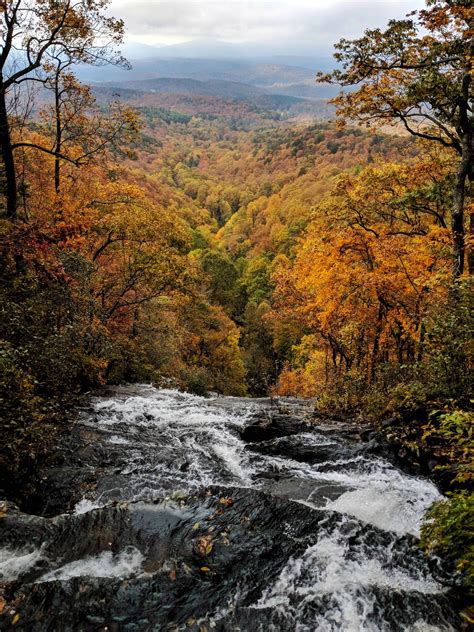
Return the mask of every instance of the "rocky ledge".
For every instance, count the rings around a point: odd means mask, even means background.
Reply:
[[[316,545],[322,534],[328,539],[342,531],[347,537],[347,565],[356,557],[366,556],[384,565],[386,574],[403,571],[413,576],[414,590],[367,584],[366,589],[379,604],[372,614],[374,627],[382,613],[393,612],[390,630],[403,632],[411,622],[414,610],[428,622],[456,622],[448,594],[422,594],[415,588],[418,580],[429,573],[427,563],[409,535],[394,542],[390,534],[333,512],[310,510],[306,506],[254,490],[212,488],[192,496],[145,502],[115,504],[80,515],[71,514],[49,519],[22,514],[14,505],[4,505],[0,525],[0,536],[4,545],[21,549],[23,558],[18,560],[17,576],[2,584],[0,629],[34,630],[38,632],[80,630],[136,631],[141,630],[276,630],[287,632],[294,630],[293,610],[298,612],[298,621],[309,624],[320,614],[330,610],[339,597],[328,586],[317,591],[309,601],[296,586],[288,586],[288,602],[284,608],[276,607],[278,598],[262,598],[269,586],[278,581],[295,560]]]

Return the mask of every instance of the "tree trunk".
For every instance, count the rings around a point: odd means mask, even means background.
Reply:
[[[379,296],[379,306],[376,325],[375,329],[371,355],[370,358],[371,365],[370,366],[369,379],[369,383],[373,383],[375,382],[377,366],[379,362],[380,338],[382,331],[383,326],[382,323],[384,315],[384,306]]]
[[[59,84],[59,78],[60,72],[58,69],[55,79],[55,113],[56,135],[55,149],[56,153],[54,168],[54,177],[56,194],[59,194],[60,190],[60,160],[59,155],[62,149],[62,136],[61,113],[61,106],[59,92],[60,87]]]
[[[468,261],[468,268],[469,274],[474,275],[474,212],[471,212],[470,215],[470,230],[469,230],[471,242],[471,247],[469,252]]]
[[[5,182],[6,214],[7,218],[14,220],[17,218],[17,186],[15,166],[10,133],[10,129],[6,104],[6,98],[5,91],[3,87],[3,80],[0,74],[0,151],[1,159],[3,163]]]
[[[466,180],[472,166],[472,153],[471,140],[467,135],[463,140],[463,144],[461,161],[457,170],[453,195],[452,219],[453,255],[453,274],[454,278],[460,277],[464,271],[465,247],[464,224],[464,207]]]

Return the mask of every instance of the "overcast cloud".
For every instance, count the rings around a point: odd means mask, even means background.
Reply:
[[[127,40],[151,44],[171,44],[196,39],[214,39],[233,42],[256,41],[279,43],[293,47],[305,42],[317,40],[319,49],[329,48],[333,42],[342,37],[356,37],[367,27],[384,26],[389,19],[403,17],[409,11],[423,6],[423,0],[328,0],[324,2],[320,0],[253,0],[224,0],[220,2],[204,0],[112,0],[112,14],[124,19],[127,27]]]

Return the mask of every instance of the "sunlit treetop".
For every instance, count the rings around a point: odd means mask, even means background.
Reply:
[[[385,31],[379,29],[367,30],[362,38],[351,41],[344,39],[337,43],[335,57],[341,67],[329,74],[319,73],[318,81],[358,87],[355,91],[342,93],[334,100],[340,117],[369,123],[402,123],[410,133],[437,141],[462,153],[462,135],[472,127],[471,90],[472,63],[474,58],[473,29],[474,8],[469,0],[454,1],[430,0],[426,10],[411,13],[405,20],[392,20]]]
[[[11,0],[0,3],[0,68],[3,72],[5,89],[17,82],[34,79],[34,73],[41,69],[51,56],[55,57],[59,56],[80,63],[100,65],[106,63],[126,65],[126,61],[121,55],[117,47],[121,43],[124,32],[124,24],[122,20],[107,16],[105,11],[110,3],[110,0]]]

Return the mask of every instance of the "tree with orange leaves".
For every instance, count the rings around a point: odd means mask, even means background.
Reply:
[[[474,11],[470,0],[427,0],[427,9],[411,13],[406,20],[391,20],[385,32],[379,29],[367,30],[362,38],[352,41],[342,40],[337,44],[335,57],[342,67],[328,74],[319,73],[318,81],[358,87],[355,91],[343,92],[334,101],[341,119],[362,121],[368,124],[401,124],[411,135],[422,138],[452,149],[459,156],[453,192],[451,220],[455,278],[463,274],[465,262],[465,242],[464,211],[467,180],[472,181],[474,176],[473,118],[472,101],[472,70],[474,58]]]
[[[15,138],[15,122],[25,119],[25,102],[28,106],[30,98],[28,86],[47,83],[52,68],[57,68],[58,59],[61,70],[73,63],[103,64],[108,63],[123,65],[127,63],[116,50],[122,40],[124,25],[122,21],[106,16],[104,12],[109,0],[12,0],[7,2],[0,2],[0,155],[5,181],[6,217],[13,220],[17,219],[18,185],[15,153],[19,148],[31,149],[71,161],[56,146],[52,148],[20,138]],[[16,116],[11,115],[12,107],[15,112]]]
[[[296,368],[301,377],[300,386],[306,387],[305,382],[314,384],[314,373],[322,383],[326,375],[329,381],[351,375],[367,384],[374,383],[380,366],[408,364],[423,360],[426,310],[444,296],[443,281],[449,278],[449,235],[445,220],[445,206],[448,186],[447,181],[452,161],[449,156],[435,155],[403,164],[390,162],[382,167],[368,167],[358,175],[346,174],[339,176],[334,189],[318,207],[302,241],[298,247],[294,264],[277,267],[274,277],[277,286],[274,319],[302,320],[302,333],[308,334],[295,349]],[[283,378],[287,385],[292,378],[286,373]]]

